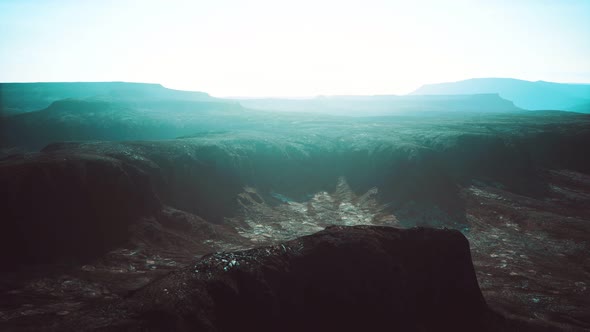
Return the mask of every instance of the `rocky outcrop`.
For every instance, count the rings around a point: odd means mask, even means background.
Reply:
[[[160,209],[160,203],[153,191],[148,177],[137,168],[112,158],[87,154],[51,153],[42,153],[17,156],[0,161],[0,253],[3,269],[17,264],[44,263],[75,259],[83,259],[101,254],[126,240],[129,235],[129,226],[143,216],[152,215]]]
[[[120,303],[71,316],[57,328],[62,329],[153,330],[200,331],[407,331],[469,331],[482,330],[487,308],[478,285],[471,260],[468,242],[459,231],[417,228],[405,230],[388,227],[368,226],[341,227],[333,226],[321,232],[277,245],[238,252],[210,254],[182,270],[173,273],[147,286]]]

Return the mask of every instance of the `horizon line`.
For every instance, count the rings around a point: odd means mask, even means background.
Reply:
[[[170,87],[163,83],[146,81],[142,82],[138,81],[113,80],[85,81],[22,81],[0,82],[0,84],[43,84],[62,83],[66,84],[87,83],[118,83],[137,84],[156,85],[171,90],[179,91],[204,93],[214,98],[238,100],[241,99],[281,99],[304,100],[325,97],[342,97],[346,96],[355,97],[369,97],[392,96],[407,96],[425,86],[431,85],[455,83],[472,80],[485,79],[500,79],[511,80],[534,83],[549,83],[560,84],[583,85],[590,85],[590,82],[564,82],[540,80],[529,80],[510,77],[473,77],[464,79],[451,81],[446,81],[431,83],[423,83],[417,88],[405,94],[393,93],[363,94],[330,94],[322,93],[311,95],[222,95],[213,95],[205,90],[194,90],[174,88]],[[488,93],[480,93],[483,94],[490,94]]]

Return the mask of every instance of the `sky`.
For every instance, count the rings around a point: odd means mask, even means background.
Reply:
[[[202,91],[218,97],[237,96],[248,97],[283,96],[406,94],[424,84],[453,81],[477,77],[505,77],[562,82],[590,82],[590,0],[366,0],[358,1],[336,0],[207,0],[168,1],[134,0],[0,0],[0,82],[89,81],[120,81],[160,83],[169,88]]]

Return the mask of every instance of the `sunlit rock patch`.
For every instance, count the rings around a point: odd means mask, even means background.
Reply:
[[[324,229],[327,225],[341,225],[345,226],[364,225],[397,225],[398,221],[393,214],[386,212],[386,206],[377,200],[378,188],[372,188],[362,195],[358,195],[353,192],[344,178],[340,177],[333,193],[329,193],[324,191],[316,193],[305,202],[296,202],[281,194],[273,193],[270,198],[264,199],[254,188],[246,188],[238,197],[240,212],[237,217],[226,219],[230,223],[235,224],[239,234],[248,239],[254,244],[279,242],[314,233]],[[266,200],[274,200],[277,202],[270,202]]]

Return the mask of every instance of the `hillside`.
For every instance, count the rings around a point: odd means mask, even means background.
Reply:
[[[590,84],[570,84],[539,81],[534,82],[507,78],[477,78],[454,82],[424,85],[410,94],[412,95],[457,95],[470,94],[497,93],[503,98],[513,101],[516,106],[530,110],[559,110],[583,112],[587,113],[590,112],[587,107],[581,107],[590,102]]]
[[[37,150],[50,143],[58,141],[164,139],[169,139],[198,132],[223,129],[227,130],[245,124],[240,118],[243,111],[241,106],[233,102],[176,100],[148,100],[133,102],[108,99],[64,99],[52,103],[42,110],[23,113],[2,118],[0,124],[0,146],[25,148],[31,150]]]

